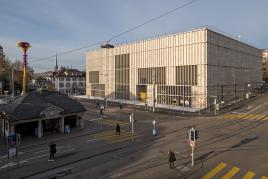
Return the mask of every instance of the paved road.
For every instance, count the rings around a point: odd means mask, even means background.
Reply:
[[[114,178],[189,178],[232,178],[251,178],[251,177],[264,179],[268,175],[267,171],[268,167],[267,142],[268,137],[267,112],[267,94],[257,98],[243,108],[215,117],[187,117],[162,114],[155,114],[148,112],[125,108],[121,110],[117,107],[109,107],[109,110],[105,112],[103,119],[98,119],[98,109],[91,102],[82,101],[88,110],[87,114],[84,116],[86,120],[86,129],[79,131],[75,131],[71,134],[57,135],[53,135],[41,140],[34,139],[26,140],[21,150],[20,159],[20,167],[16,168],[15,166],[7,167],[8,160],[4,154],[0,155],[0,178],[46,178],[54,176],[60,176],[66,178],[103,178],[107,177]],[[190,162],[190,148],[186,136],[189,126],[195,126],[200,132],[200,137],[197,142],[195,152],[196,166],[191,167]],[[57,157],[55,162],[48,162],[48,145],[51,140],[57,140]],[[176,169],[170,170],[167,163],[167,153],[168,149],[174,150],[177,158],[176,165]],[[129,114],[133,112],[137,121],[134,125],[135,132],[132,136],[129,120]],[[152,120],[156,120],[156,124],[158,131],[158,138],[152,141]],[[119,137],[114,134],[115,124],[121,124],[122,132]],[[15,165],[11,160],[9,165]],[[30,146],[34,143],[39,145]]]

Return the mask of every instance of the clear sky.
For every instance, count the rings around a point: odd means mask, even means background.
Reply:
[[[49,59],[42,61],[34,62],[34,58],[40,58],[50,56],[60,52],[101,41],[105,41],[110,37],[148,20],[192,0],[0,0],[0,45],[4,47],[5,54],[12,60],[21,59],[22,52],[17,48],[17,41],[26,41],[31,43],[32,47],[29,51],[29,64],[38,72],[54,69],[55,59]],[[126,34],[112,41],[115,44],[144,39],[160,35],[191,30],[195,28],[203,27],[206,25],[213,27],[246,41],[261,49],[268,48],[268,0],[198,0],[197,2],[142,27],[132,32]],[[84,69],[85,65],[85,53],[89,48],[78,51],[74,53],[57,57],[60,66],[67,66],[80,69]]]

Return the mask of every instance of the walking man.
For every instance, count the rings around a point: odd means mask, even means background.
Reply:
[[[50,150],[50,157],[49,161],[55,161],[56,145],[56,143],[55,145],[52,141],[49,146]]]
[[[174,162],[176,161],[176,158],[174,153],[173,153],[170,149],[168,153],[169,155],[169,164],[170,168],[175,168]]]
[[[117,122],[116,127],[116,133],[114,134],[119,135],[120,135],[120,126]]]

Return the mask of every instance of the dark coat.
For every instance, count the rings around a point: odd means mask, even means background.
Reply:
[[[116,126],[116,131],[119,132],[120,132],[120,125],[118,123]]]
[[[53,143],[49,145],[50,149],[50,153],[55,154],[56,152],[56,144]]]
[[[170,152],[169,155],[169,162],[173,162],[176,161],[176,158],[174,153],[172,152]]]

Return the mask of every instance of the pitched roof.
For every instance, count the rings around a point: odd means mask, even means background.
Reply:
[[[77,70],[78,69],[62,69],[60,70],[53,76],[58,77],[85,77],[85,72]]]
[[[33,92],[29,93],[24,96],[16,98],[15,100],[8,104],[3,107],[2,109],[5,113],[7,117],[10,121],[24,120],[37,118],[41,118],[42,116],[40,113],[46,109],[52,106],[55,106],[60,108],[63,110],[62,114],[69,114],[82,112],[86,111],[85,107],[82,104],[75,100],[61,93],[57,92],[42,91],[40,92]]]

